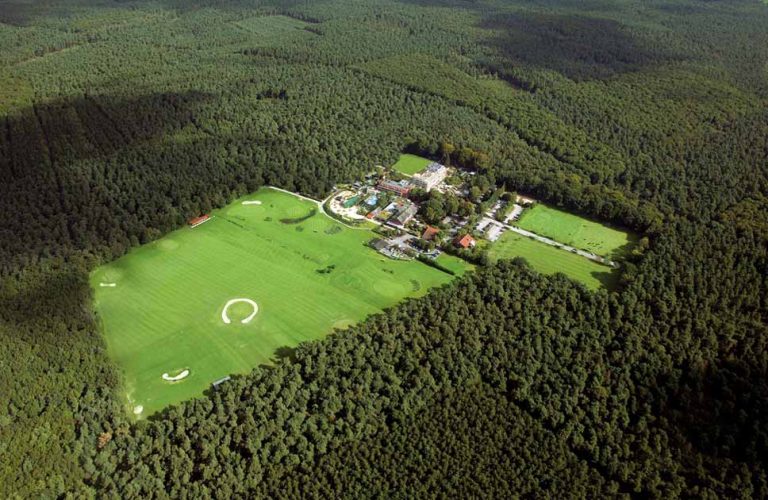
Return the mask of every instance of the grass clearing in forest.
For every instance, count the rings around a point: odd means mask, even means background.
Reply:
[[[519,221],[515,224],[521,228],[549,238],[564,244],[612,259],[620,257],[637,242],[637,238],[634,234],[609,227],[600,223],[588,220],[576,215],[561,211],[542,204],[536,204],[535,206],[524,211]]]
[[[212,382],[232,373],[247,373],[258,365],[271,363],[278,349],[321,338],[336,328],[344,328],[405,299],[426,294],[430,288],[450,282],[452,276],[417,261],[396,261],[385,258],[366,246],[375,235],[370,230],[346,228],[318,211],[314,203],[271,189],[263,189],[212,213],[212,220],[193,229],[185,227],[97,269],[91,275],[96,310],[102,322],[110,353],[122,369],[128,401],[133,408],[143,407],[142,417],[204,392]],[[468,267],[446,255],[451,268],[461,272]],[[246,204],[242,202],[259,200],[262,204]],[[101,287],[101,283],[114,283],[114,287]]]
[[[393,166],[393,168],[401,173],[408,175],[413,175],[419,172],[428,166],[433,161],[411,154],[403,154]]]
[[[572,279],[582,283],[592,290],[596,290],[602,287],[610,289],[615,288],[620,271],[597,263],[573,253],[532,239],[511,231],[507,231],[495,242],[489,247],[489,257],[494,261],[519,257],[525,258],[532,268],[543,274],[552,274],[560,272]]]
[[[299,37],[310,37],[314,35],[305,29],[309,24],[299,20],[286,16],[276,15],[274,16],[256,16],[243,19],[234,23],[238,27],[266,41],[284,41],[290,38]]]

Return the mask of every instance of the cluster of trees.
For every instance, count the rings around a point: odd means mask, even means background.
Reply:
[[[176,2],[89,7],[28,2],[2,17],[25,26],[0,25],[0,42],[10,75],[0,79],[0,97],[12,95],[14,105],[0,110],[0,374],[0,494],[7,497],[82,494],[132,496],[258,496],[368,494],[387,496],[465,496],[482,490],[492,496],[616,496],[768,496],[766,415],[768,327],[768,211],[768,110],[760,77],[768,45],[745,40],[765,38],[766,9],[755,2],[591,3],[595,12],[552,1],[543,13],[529,2],[487,2],[447,8],[431,2],[244,5],[235,1],[212,7]],[[624,264],[622,292],[590,292],[562,276],[540,277],[521,262],[499,262],[318,342],[302,345],[279,362],[223,384],[218,391],[135,424],[125,409],[119,370],[110,360],[92,308],[87,276],[94,266],[181,225],[187,218],[269,183],[319,197],[337,182],[353,180],[377,164],[390,164],[405,146],[476,170],[473,187],[486,196],[500,185],[648,232],[642,249]],[[264,33],[242,28],[241,20],[279,13],[311,24],[311,32],[277,23]],[[427,204],[435,217],[463,206],[435,195]],[[535,58],[520,47],[536,47]]]

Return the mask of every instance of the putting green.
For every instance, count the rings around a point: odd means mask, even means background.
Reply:
[[[419,172],[428,166],[433,161],[411,154],[403,154],[393,166],[394,169],[406,175],[413,175]]]
[[[453,277],[417,261],[392,261],[365,246],[375,235],[370,230],[345,228],[320,212],[305,218],[317,207],[312,203],[272,189],[265,189],[212,213],[212,220],[193,229],[183,228],[95,270],[91,276],[96,310],[102,322],[110,353],[123,370],[128,402],[134,408],[142,405],[144,417],[166,406],[202,394],[213,381],[232,373],[246,373],[259,364],[271,363],[277,349],[325,336],[335,328],[344,328],[407,297],[422,296],[432,287],[448,283]],[[181,369],[190,370],[185,378],[171,382],[163,379],[163,374],[174,374]],[[466,267],[461,261],[448,257],[452,269],[462,272]],[[244,200],[257,200],[263,203],[242,205]],[[229,323],[222,321],[226,304]],[[115,283],[115,287],[101,287],[99,283]],[[257,311],[247,323],[241,322]]]
[[[588,220],[576,215],[558,210],[542,204],[538,204],[533,207],[524,211],[517,225],[522,228],[573,247],[589,251],[597,255],[615,259],[619,257],[636,243],[637,238],[634,234],[609,227],[600,223]]]

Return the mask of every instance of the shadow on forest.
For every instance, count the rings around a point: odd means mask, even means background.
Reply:
[[[0,269],[11,265],[12,261],[30,262],[40,256],[56,256],[62,247],[79,248],[99,239],[105,239],[115,226],[112,222],[95,227],[94,213],[113,212],[120,203],[123,214],[139,215],[135,201],[121,200],[122,185],[128,182],[147,184],[152,175],[157,189],[161,189],[156,180],[186,174],[190,164],[174,165],[162,170],[145,164],[148,157],[156,157],[155,164],[166,166],[170,159],[161,157],[163,149],[154,144],[185,127],[197,125],[197,116],[205,104],[213,99],[208,93],[187,92],[179,94],[159,93],[130,98],[105,96],[61,99],[18,110],[0,121],[0,148],[4,153],[0,160],[0,210],[6,213],[45,215],[12,218],[0,227],[0,256],[10,256],[7,260],[0,259]],[[176,220],[163,220],[163,228],[177,224]],[[124,154],[120,161],[111,162],[118,154]],[[147,212],[157,213],[157,208],[146,207]],[[99,162],[82,165],[84,159]],[[119,244],[126,247],[127,239]]]
[[[656,65],[675,59],[673,55],[664,51],[647,47],[622,24],[612,20],[572,15],[560,15],[541,13],[515,13],[487,17],[481,22],[480,27],[497,32],[497,36],[490,39],[489,44],[495,48],[510,67],[522,63],[535,67],[556,71],[574,80],[602,79]]]
[[[31,153],[58,163],[95,157],[103,157],[132,146],[158,138],[196,122],[196,114],[204,103],[213,101],[214,95],[191,91],[182,93],[152,93],[129,98],[104,95],[91,96],[87,95],[48,101],[17,111],[6,119],[7,138],[15,173],[24,166],[24,155]],[[30,169],[40,165],[28,165]]]
[[[51,3],[47,2],[30,2],[22,0],[0,0],[0,22],[11,25],[20,27],[33,24],[33,19],[55,14],[61,14],[60,9],[54,9]]]
[[[684,369],[677,380],[667,379],[657,389],[659,393],[659,403],[655,412],[660,418],[660,422],[674,438],[685,441],[701,453],[716,458],[768,465],[768,386],[765,367],[756,367],[734,360],[697,369]]]
[[[27,273],[16,283],[14,288],[4,292],[0,287],[0,322],[17,325],[20,330],[20,338],[24,337],[23,330],[26,325],[36,325],[62,322],[75,316],[74,312],[81,311],[89,295],[89,287],[80,270],[74,267],[67,266],[61,269],[39,272],[35,271]],[[41,333],[50,334],[49,341],[56,342],[56,336],[49,329],[39,328],[35,340],[41,340]]]

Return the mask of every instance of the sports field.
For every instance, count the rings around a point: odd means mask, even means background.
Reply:
[[[421,157],[409,154],[403,154],[393,166],[394,169],[406,175],[413,175],[419,172],[428,166],[433,161]]]
[[[392,261],[365,246],[375,236],[370,230],[345,228],[318,211],[315,204],[272,189],[264,189],[213,213],[213,219],[193,229],[183,228],[95,270],[91,276],[96,310],[102,322],[110,353],[123,370],[128,401],[133,409],[140,408],[144,417],[166,406],[203,393],[213,381],[232,373],[244,373],[273,359],[277,349],[325,336],[335,328],[344,328],[408,297],[425,295],[429,288],[450,282],[451,276],[417,261]],[[451,262],[452,269],[465,269],[461,261]]]
[[[596,290],[602,286],[609,289],[614,288],[619,272],[609,267],[596,263],[576,254],[534,240],[511,231],[506,231],[499,240],[492,244],[489,249],[489,257],[494,261],[501,259],[511,259],[517,257],[524,257],[532,267],[539,272],[546,274],[552,274],[560,272],[577,281],[584,283],[589,289]]]
[[[612,228],[599,223],[585,219],[579,216],[558,210],[542,204],[536,204],[533,208],[525,210],[517,224],[521,228],[552,239],[570,246],[588,251],[598,255],[610,258],[618,257],[637,241],[636,236],[630,233]]]

